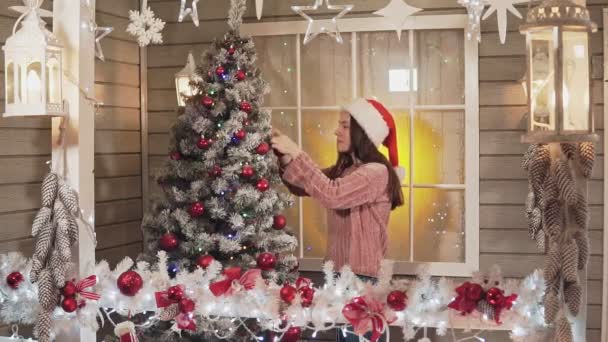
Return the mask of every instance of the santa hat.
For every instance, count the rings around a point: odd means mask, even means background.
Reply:
[[[375,100],[359,98],[354,101],[342,109],[346,110],[353,117],[362,128],[368,137],[376,147],[383,145],[388,149],[389,155],[389,160],[401,181],[405,178],[405,169],[399,166],[397,138],[396,126],[393,117],[387,109],[379,102]]]

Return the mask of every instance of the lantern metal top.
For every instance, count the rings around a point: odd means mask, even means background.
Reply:
[[[189,52],[187,62],[184,68],[175,74],[175,77],[194,77],[196,73],[196,65],[192,52]]]
[[[41,46],[59,49],[63,48],[63,46],[56,36],[46,28],[46,22],[40,17],[52,15],[50,12],[39,8],[43,1],[29,0],[24,0],[25,6],[15,6],[10,9],[23,13],[14,25],[12,35],[7,38],[5,46],[3,46],[3,51],[14,48],[21,49],[29,49]],[[21,27],[17,32],[17,26],[21,23]]]
[[[541,27],[545,27],[549,26],[554,27],[564,27],[571,30],[585,30],[589,32],[597,32],[597,25],[591,19],[589,11],[585,6],[576,4],[570,0],[544,0],[540,5],[530,10],[527,15],[526,23],[520,27],[520,31],[524,33],[529,30]]]

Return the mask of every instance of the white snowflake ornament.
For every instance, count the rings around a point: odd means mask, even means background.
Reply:
[[[138,44],[142,47],[152,44],[161,44],[163,41],[161,32],[165,26],[165,21],[155,17],[155,13],[147,5],[147,0],[144,0],[142,4],[142,11],[129,11],[130,24],[128,26],[126,31],[137,38]]]

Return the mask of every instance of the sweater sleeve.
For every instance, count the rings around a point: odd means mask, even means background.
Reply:
[[[341,178],[332,180],[325,175],[306,153],[301,152],[286,168],[283,174],[283,179],[292,185],[301,188],[310,196],[321,202],[324,207],[332,209],[350,209],[364,204],[373,202],[381,192],[386,191],[386,187],[388,182],[388,171],[384,165],[377,163],[369,163],[363,165],[353,172]]]

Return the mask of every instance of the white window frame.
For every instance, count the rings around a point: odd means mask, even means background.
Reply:
[[[410,192],[410,213],[412,213],[414,204],[412,193],[414,188],[453,190],[465,190],[465,261],[461,263],[441,262],[412,262],[414,253],[414,228],[410,230],[410,262],[402,261],[395,262],[395,274],[416,274],[418,266],[427,265],[432,275],[443,276],[468,276],[479,269],[479,120],[478,41],[466,39],[467,15],[424,15],[408,17],[403,27],[404,34],[409,34],[410,54],[410,65],[414,65],[414,31],[434,29],[462,29],[464,38],[465,76],[465,104],[451,105],[416,105],[415,92],[410,92],[409,116],[413,122],[416,111],[465,111],[465,184],[426,184],[404,185]],[[302,134],[301,129],[302,117],[301,78],[301,40],[306,31],[308,23],[304,21],[286,21],[282,22],[250,23],[242,25],[241,32],[251,36],[271,36],[294,35],[296,49],[297,95],[297,107],[268,107],[274,110],[296,110],[298,123],[298,143],[302,146]],[[357,90],[357,32],[389,31],[394,32],[394,28],[386,19],[379,17],[363,18],[341,19],[339,25],[341,33],[352,33],[351,45],[352,71],[352,98],[358,97]],[[300,243],[299,249],[300,271],[321,271],[323,259],[318,258],[304,258],[304,245]],[[299,232],[300,242],[303,242],[303,230],[302,202],[300,199],[300,227]],[[338,110],[337,106],[323,106],[315,107],[305,106],[305,109]],[[410,125],[410,146],[414,141],[414,125]],[[331,25],[331,20],[319,20],[319,25]],[[414,215],[410,215],[410,227],[413,227]],[[413,154],[410,152],[410,165],[413,165]],[[413,179],[413,170],[407,170],[410,174],[410,179]]]

